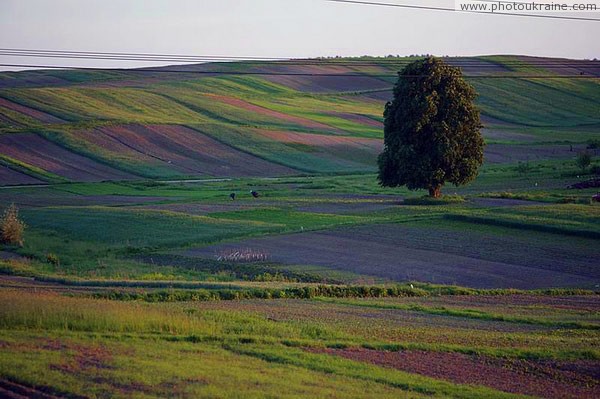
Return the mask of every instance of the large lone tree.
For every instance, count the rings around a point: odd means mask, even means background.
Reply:
[[[441,188],[447,181],[457,186],[465,184],[477,177],[477,172],[483,161],[484,142],[480,132],[481,126],[479,111],[474,104],[476,93],[473,87],[464,80],[460,68],[450,66],[438,58],[429,57],[409,64],[399,74],[399,78],[394,88],[394,100],[386,104],[384,115],[384,150],[378,158],[379,172],[378,180],[382,186],[393,187],[406,185],[409,190],[428,189],[431,197],[437,198],[441,196]]]

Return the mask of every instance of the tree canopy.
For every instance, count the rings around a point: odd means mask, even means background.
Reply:
[[[477,94],[473,87],[464,80],[460,68],[450,66],[438,58],[430,57],[410,63],[399,74],[399,78],[394,88],[393,101],[386,103],[384,115],[384,150],[378,158],[380,185],[389,187],[404,186],[412,190],[427,189],[432,197],[439,197],[443,186],[447,181],[457,186],[465,184],[476,178],[479,167],[483,164],[484,141],[480,132],[481,126],[479,109],[473,104]]]

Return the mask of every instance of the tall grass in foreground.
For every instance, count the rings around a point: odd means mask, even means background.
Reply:
[[[137,303],[125,304],[117,302],[101,301],[82,298],[77,299],[65,297],[50,293],[36,294],[25,294],[9,290],[0,292],[0,302],[4,304],[0,309],[0,327],[6,329],[60,329],[78,331],[132,332],[181,333],[200,331],[205,332],[211,328],[210,324],[183,313],[177,314],[167,311],[163,308],[153,307]]]
[[[199,310],[191,304],[187,306],[172,304],[153,304],[134,302],[120,302],[83,298],[66,297],[51,293],[30,293],[26,295],[16,290],[1,290],[0,295],[0,303],[4,304],[0,309],[0,329],[17,329],[58,330],[109,333],[165,334],[199,336],[246,336],[294,339],[312,339],[317,338],[338,339],[343,335],[315,325],[291,323],[276,323],[258,315],[234,311]]]

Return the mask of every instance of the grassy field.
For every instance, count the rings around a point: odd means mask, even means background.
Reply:
[[[586,366],[596,364],[599,354],[592,348],[598,344],[598,317],[561,310],[560,302],[590,303],[586,297],[536,297],[531,295],[502,297],[515,312],[522,308],[532,310],[524,301],[547,303],[546,308],[524,318],[501,313],[485,314],[485,303],[491,297],[483,297],[479,310],[441,308],[447,297],[436,297],[436,306],[413,304],[419,300],[380,303],[368,300],[338,301],[299,301],[295,300],[157,304],[112,302],[39,293],[23,296],[17,291],[5,288],[1,293],[3,303],[11,303],[0,310],[2,353],[0,371],[10,382],[47,389],[57,394],[66,393],[88,397],[117,396],[160,397],[167,394],[185,397],[231,397],[242,391],[251,397],[293,397],[308,396],[370,397],[374,394],[393,397],[516,397],[520,394],[580,397],[593,397],[598,391],[594,379],[586,374]],[[413,355],[421,358],[434,357],[440,368],[456,357],[462,362],[450,365],[456,372],[442,378],[414,371],[415,361],[383,365],[378,361],[381,354]],[[519,379],[514,386],[502,385],[501,379],[507,375]],[[577,372],[579,378],[567,382],[561,379],[569,375],[568,368]],[[553,376],[541,372],[552,365],[558,367]],[[541,373],[522,374],[523,366]],[[486,365],[478,374],[472,370],[477,364]]]
[[[382,140],[382,109],[394,79],[373,78],[368,74],[395,73],[394,60],[368,59],[381,65],[350,69],[333,61],[327,68],[267,63],[236,63],[198,67],[238,70],[332,71],[343,75],[326,80],[308,76],[205,76],[169,73],[45,71],[0,75],[0,211],[14,202],[26,226],[23,246],[0,246],[0,397],[270,398],[281,397],[593,398],[600,397],[600,271],[597,266],[600,231],[600,206],[591,200],[598,188],[572,189],[567,186],[597,178],[590,169],[582,170],[575,165],[576,154],[600,136],[598,82],[579,79],[473,79],[485,121],[486,161],[476,181],[464,187],[445,186],[443,199],[433,200],[403,188],[387,189],[377,185],[375,161]],[[484,57],[498,74],[541,73],[533,67],[510,68],[513,57]],[[343,78],[349,72],[365,74],[357,80]]]
[[[236,397],[241,390],[248,397],[393,397],[597,397],[600,386],[596,372],[600,356],[597,350],[600,327],[596,259],[599,208],[588,200],[594,190],[567,190],[565,185],[578,180],[575,166],[546,160],[525,175],[519,174],[515,165],[486,166],[476,182],[439,201],[430,201],[403,189],[386,190],[378,187],[373,174],[288,177],[273,179],[242,178],[211,182],[148,182],[58,183],[49,187],[0,189],[1,204],[16,202],[27,225],[24,248],[4,247],[0,264],[0,388],[5,392],[49,393],[56,396],[93,397]],[[466,263],[452,265],[445,272],[451,282],[475,264],[481,274],[489,261],[530,267],[517,282],[508,265],[487,289],[421,283],[416,280],[440,283],[439,259],[447,263],[456,255]],[[437,251],[420,269],[424,272],[379,273],[374,264],[380,253],[403,259],[419,251]],[[260,239],[279,243],[258,262],[219,261],[217,247],[258,252]],[[278,257],[279,251],[287,255],[312,235],[320,237],[306,254],[290,263]],[[388,246],[363,263],[360,256],[346,257],[371,241]],[[355,244],[336,247],[324,238],[361,237]],[[489,276],[473,274],[472,287],[479,287]],[[335,263],[322,263],[338,247]],[[261,194],[257,200],[248,193],[252,188]],[[228,199],[230,191],[238,194],[236,201]]]

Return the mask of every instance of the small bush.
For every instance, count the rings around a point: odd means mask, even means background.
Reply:
[[[60,261],[59,257],[55,254],[51,253],[48,253],[46,256],[46,262],[54,266],[60,266]]]
[[[576,164],[581,170],[585,172],[585,171],[590,165],[592,160],[592,156],[588,151],[584,151],[580,153],[579,153],[576,159]]]
[[[516,168],[517,173],[522,176],[526,175],[530,172],[532,171],[532,167],[530,166],[529,162],[519,162]]]
[[[26,225],[19,219],[18,208],[12,203],[4,212],[0,221],[0,238],[2,242],[6,244],[23,246],[23,236]]]
[[[600,148],[600,140],[596,139],[589,139],[587,143],[587,149],[596,149]]]

